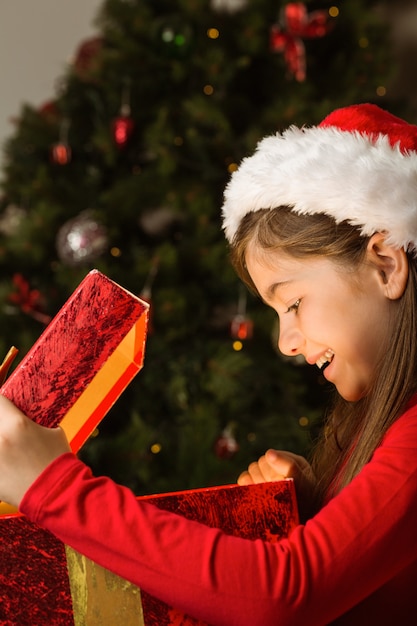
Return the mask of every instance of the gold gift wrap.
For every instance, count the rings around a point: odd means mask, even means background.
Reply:
[[[145,626],[142,607],[140,589],[136,586],[83,556],[66,545],[66,556],[72,601],[74,626],[113,625],[123,624],[123,626]]]

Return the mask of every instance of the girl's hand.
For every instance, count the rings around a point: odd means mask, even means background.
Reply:
[[[274,450],[270,449],[256,462],[250,464],[247,471],[244,471],[239,477],[237,481],[239,485],[247,485],[256,483],[278,481],[288,478],[293,478],[295,483],[300,512],[300,517],[303,521],[310,516],[312,509],[314,497],[314,491],[316,480],[310,465],[304,457],[288,452]]]
[[[4,501],[13,506],[18,507],[26,491],[46,467],[56,458],[62,454],[71,451],[62,428],[46,428],[39,425],[28,418],[12,403],[6,398],[0,394],[0,500]]]

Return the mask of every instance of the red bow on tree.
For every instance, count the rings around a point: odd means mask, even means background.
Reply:
[[[29,282],[20,274],[14,274],[12,281],[17,290],[17,291],[8,295],[9,301],[18,306],[24,313],[29,315],[38,321],[46,325],[51,321],[51,317],[42,312],[42,296],[39,290],[34,289],[30,289]]]
[[[82,42],[76,51],[73,63],[73,67],[75,71],[81,79],[88,79],[99,67],[100,61],[100,57],[104,44],[103,38],[98,36],[85,40],[87,41]]]
[[[272,51],[283,53],[285,61],[289,70],[293,74],[297,81],[301,82],[305,80],[306,76],[305,47],[302,38],[316,38],[321,37],[328,33],[331,27],[328,11],[322,10],[318,10],[308,14],[306,7],[304,3],[288,3],[283,12],[283,17],[280,24],[276,24],[272,26],[270,39]]]

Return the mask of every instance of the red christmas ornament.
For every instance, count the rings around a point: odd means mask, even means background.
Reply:
[[[69,123],[68,119],[64,119],[61,123],[60,128],[60,138],[58,142],[52,146],[51,151],[51,158],[54,163],[58,165],[67,165],[71,161],[72,153],[71,148],[68,143],[68,137]]]
[[[252,338],[253,332],[253,321],[247,318],[242,315],[238,315],[231,321],[231,336],[242,341],[248,339]]]
[[[133,132],[134,124],[131,114],[130,99],[130,81],[126,81],[123,91],[120,112],[119,116],[112,122],[113,137],[116,144],[120,147],[124,147],[129,140]]]
[[[237,309],[237,313],[231,322],[230,331],[232,337],[241,341],[252,338],[253,332],[253,321],[246,316],[247,292],[242,286],[239,293],[239,294]]]
[[[60,142],[53,145],[51,151],[51,155],[52,161],[56,164],[60,165],[64,165],[68,164],[71,160],[72,153],[71,148],[68,144]]]
[[[129,140],[134,128],[134,123],[130,115],[122,115],[114,119],[112,125],[114,141],[119,147],[123,147]]]
[[[233,430],[233,426],[229,425],[223,430],[221,434],[215,442],[214,447],[214,451],[217,457],[223,459],[230,459],[237,453],[239,449],[239,445],[234,436]]]
[[[329,15],[327,11],[321,10],[314,11],[309,14],[304,3],[290,3],[285,6],[280,24],[273,25],[271,29],[270,40],[271,50],[275,52],[283,53],[286,64],[292,75],[300,82],[304,81],[306,77],[305,47],[302,39],[324,37],[330,30],[332,25],[329,21]]]

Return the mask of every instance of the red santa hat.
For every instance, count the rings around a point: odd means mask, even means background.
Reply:
[[[417,249],[417,127],[371,104],[360,104],[338,109],[326,117],[318,126],[301,128],[293,126],[282,133],[267,137],[260,141],[253,156],[245,158],[232,176],[225,190],[223,211],[223,227],[227,238],[231,243],[243,217],[249,212],[286,206],[301,214],[327,214],[339,222],[346,221],[358,227],[365,237],[377,232],[386,232],[390,243],[405,249]]]

